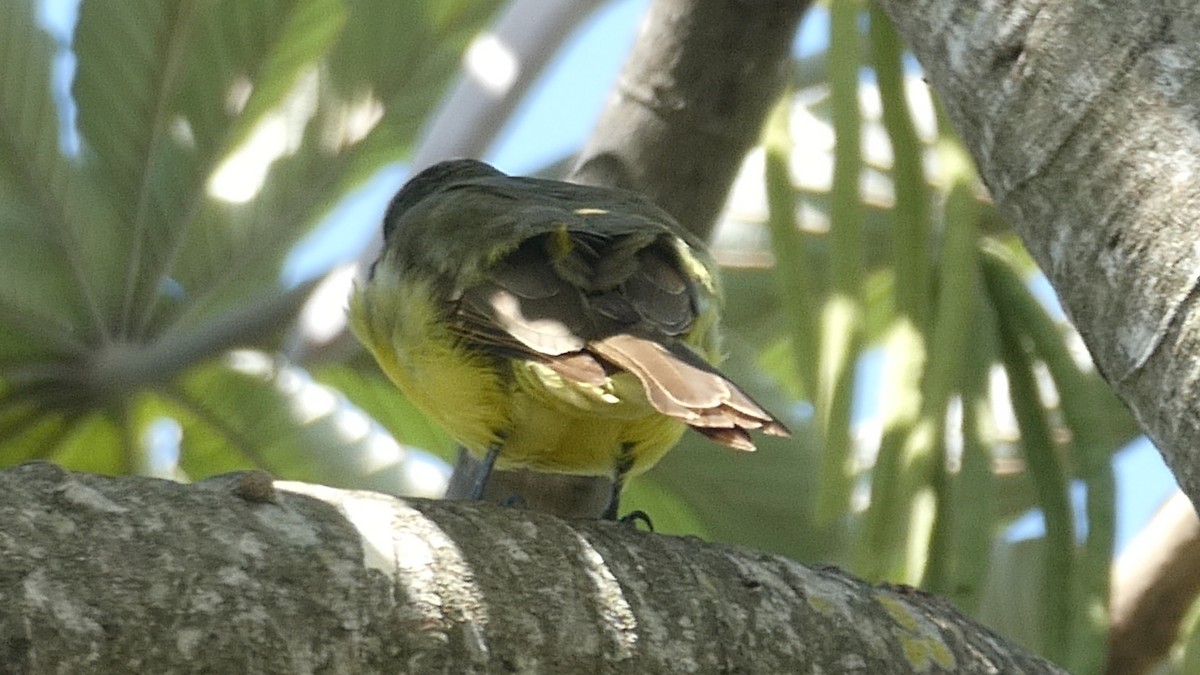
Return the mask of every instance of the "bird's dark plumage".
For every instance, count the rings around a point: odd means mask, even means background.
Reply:
[[[351,300],[354,328],[401,390],[476,453],[495,449],[500,464],[574,473],[638,473],[654,463],[677,439],[680,422],[729,447],[752,450],[751,430],[787,436],[787,428],[711,365],[719,356],[716,322],[719,300],[714,266],[698,241],[652,202],[633,192],[506,175],[476,160],[451,160],[426,169],[409,181],[391,202],[384,220],[385,249],[367,285]]]

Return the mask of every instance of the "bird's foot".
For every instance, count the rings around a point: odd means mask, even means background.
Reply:
[[[617,519],[616,522],[636,530],[639,523],[644,524],[648,532],[654,532],[654,527],[652,522],[647,513],[641,510],[634,510]]]

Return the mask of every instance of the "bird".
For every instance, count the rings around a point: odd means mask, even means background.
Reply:
[[[348,312],[351,329],[401,392],[463,447],[483,460],[468,498],[481,499],[493,467],[609,477],[613,488],[603,517],[616,520],[620,494],[626,482],[656,464],[689,427],[720,444],[745,452],[756,449],[750,431],[788,437],[789,429],[716,368],[722,350],[718,323],[721,301],[717,267],[700,241],[648,198],[634,191],[507,174],[477,159],[455,159],[437,163],[416,174],[398,190],[384,214],[382,252],[350,294]]]

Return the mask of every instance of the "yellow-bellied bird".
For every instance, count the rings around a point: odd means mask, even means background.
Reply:
[[[478,160],[450,160],[425,169],[402,187],[385,213],[383,253],[350,300],[352,329],[403,393],[467,449],[485,459],[473,496],[480,499],[492,466],[611,477],[615,485],[606,516],[614,519],[623,482],[653,466],[689,427],[730,448],[753,451],[752,429],[785,437],[789,430],[713,366],[719,357],[718,317],[720,298],[715,266],[699,241],[648,199],[629,191],[507,175]]]

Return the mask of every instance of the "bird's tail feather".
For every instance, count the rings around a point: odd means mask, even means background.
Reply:
[[[673,350],[655,341],[626,333],[620,333],[587,343],[587,349],[615,366],[632,374],[642,383],[649,401],[659,412],[682,421],[716,442],[741,450],[755,450],[749,431],[758,430],[770,435],[790,436],[786,426],[715,369],[693,355],[682,344]]]

